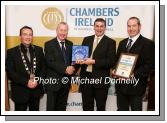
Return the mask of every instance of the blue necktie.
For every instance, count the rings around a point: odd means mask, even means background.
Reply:
[[[126,48],[127,48],[127,52],[129,52],[131,48],[132,42],[134,40],[130,39],[129,38],[129,42]]]
[[[64,59],[65,63],[66,66],[67,64],[67,60],[65,47],[64,46],[65,42],[60,42],[61,44],[61,48]]]

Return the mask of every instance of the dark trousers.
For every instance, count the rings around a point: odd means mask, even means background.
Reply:
[[[82,94],[83,110],[86,111],[93,111],[94,109],[94,100],[96,101],[97,111],[105,111],[106,103],[108,92],[108,88],[96,88],[92,85],[86,85],[85,87],[85,84],[83,88],[82,86],[81,92],[82,90]]]
[[[29,111],[39,111],[39,105],[40,97],[38,97],[38,98],[31,95],[29,98],[28,102],[24,103],[16,103],[15,101],[15,111],[26,111],[27,109],[27,107],[29,107]]]
[[[121,93],[117,94],[117,103],[118,111],[129,111],[129,107],[130,107],[132,111],[142,111],[142,100],[143,96],[138,96],[128,95],[120,94]]]
[[[67,87],[63,85],[58,91],[51,91],[47,90],[47,111],[64,111],[66,110],[67,102],[69,91],[69,87]]]

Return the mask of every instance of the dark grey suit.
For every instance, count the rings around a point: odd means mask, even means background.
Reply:
[[[93,59],[95,59],[95,63],[92,68],[92,72],[91,73],[86,71],[87,65],[82,65],[81,68],[80,76],[83,78],[87,77],[91,79],[91,78],[95,79],[100,78],[98,79],[103,78],[100,84],[81,84],[82,97],[83,103],[83,110],[94,110],[94,99],[96,100],[97,110],[105,110],[106,101],[107,97],[109,84],[105,84],[104,81],[105,77],[109,77],[110,75],[110,68],[111,68],[115,65],[116,57],[116,42],[110,38],[105,35],[104,35],[94,51],[93,55]],[[89,57],[91,56],[93,44],[95,36],[96,35],[92,35],[92,36],[85,37],[82,44],[83,45],[89,46]]]
[[[33,89],[31,89],[27,87],[28,81],[30,78],[30,74],[29,76],[22,61],[21,54],[19,48],[19,46],[17,46],[8,50],[7,50],[6,69],[7,75],[9,79],[10,81],[11,79],[11,93],[12,99],[15,103],[15,110],[26,110],[28,105],[29,105],[29,110],[39,110],[39,102],[40,96],[42,96],[44,92],[43,88],[41,83],[39,83],[37,87]],[[44,77],[44,56],[42,48],[34,45],[34,50],[31,45],[30,48],[31,59],[33,59],[33,52],[35,52],[36,60],[36,69],[35,73],[36,77]],[[24,54],[28,66],[31,66],[32,64],[32,60],[30,64],[27,59],[25,47],[21,44],[21,49]],[[18,107],[17,105],[18,103]],[[24,105],[21,105],[22,104]]]
[[[118,110],[129,110],[129,105],[131,105],[132,110],[142,110],[142,97],[145,92],[146,89],[148,76],[153,66],[152,57],[153,56],[151,52],[153,48],[152,41],[151,41],[141,35],[139,37],[132,46],[129,52],[130,53],[134,54],[138,54],[138,59],[136,63],[136,65],[134,69],[134,75],[136,79],[139,79],[139,81],[137,85],[135,86],[132,84],[118,84],[116,85],[117,99]],[[117,51],[117,59],[119,59],[121,53],[125,53],[127,52],[126,45],[127,47],[128,37],[120,42]]]
[[[67,64],[65,64],[65,61],[62,53],[61,48],[57,39],[58,38],[55,38],[45,43],[45,51],[46,69],[46,78],[48,79],[53,78],[57,80],[57,82],[56,83],[48,84],[46,85],[47,97],[47,110],[66,110],[67,99],[69,91],[70,86],[70,82],[66,84],[62,84],[62,81],[61,81],[63,77],[68,77],[70,80],[70,77],[65,73],[66,69],[67,66],[71,65],[71,61],[72,45],[73,45],[71,41],[65,40],[66,54],[67,60]]]

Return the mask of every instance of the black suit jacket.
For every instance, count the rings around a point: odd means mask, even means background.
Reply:
[[[6,66],[6,70],[8,78],[11,80],[11,96],[13,101],[17,103],[24,103],[28,101],[29,99],[29,95],[31,94],[35,96],[36,97],[38,97],[42,96],[43,92],[44,92],[42,84],[38,84],[38,86],[34,89],[29,89],[27,86],[28,81],[30,77],[29,76],[26,70],[22,60],[21,55],[19,48],[19,46],[17,46],[8,50],[7,51]],[[35,73],[36,77],[44,77],[44,58],[43,49],[40,47],[34,45],[34,49],[36,57],[36,71]],[[32,54],[30,50],[31,55],[32,57]]]
[[[95,50],[94,51],[93,55],[93,59],[95,59],[95,63],[92,67],[92,74],[94,79],[103,77],[103,80],[104,78],[105,77],[109,77],[110,75],[110,68],[111,68],[115,65],[116,57],[116,42],[112,39],[104,35],[103,37],[98,44]],[[83,41],[82,45],[88,46],[89,48],[89,57],[91,56],[95,35],[93,35],[91,36],[85,37]],[[81,67],[81,71],[80,73],[81,77],[85,77],[86,73],[87,65],[82,65]],[[108,86],[110,85],[104,84],[104,80],[102,82],[101,84],[94,84],[94,88],[95,87],[99,88]]]
[[[153,69],[153,61],[151,60],[155,60],[152,57],[153,46],[152,41],[146,38],[141,35],[140,35],[138,39],[136,41],[132,46],[129,52],[130,53],[134,54],[138,54],[138,57],[135,68],[134,69],[134,75],[136,79],[139,79],[137,86],[132,85],[132,84],[127,85],[122,84],[122,85],[117,84],[116,87],[116,92],[119,93],[127,94],[132,95],[141,95],[145,93],[145,91],[147,83],[148,76],[151,70],[152,67]],[[127,38],[123,40],[119,43],[119,45],[117,51],[117,59],[119,59],[121,53],[126,53],[126,47],[128,40],[128,38]]]
[[[58,38],[55,38],[45,43],[45,52],[46,68],[46,78],[53,78],[57,80],[56,84],[48,84],[47,83],[46,88],[51,91],[56,91],[60,89],[62,85],[61,79],[66,76],[69,77],[69,76],[65,74],[66,68],[66,67],[71,65],[72,49],[72,47],[73,43],[71,41],[67,40],[65,40],[66,53],[67,57],[67,61],[68,61],[67,65],[65,65],[65,61],[62,53],[61,48],[57,39]],[[69,84],[65,84],[68,86],[69,86]]]

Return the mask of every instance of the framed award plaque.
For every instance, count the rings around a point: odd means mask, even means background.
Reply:
[[[137,54],[123,53],[121,54],[116,67],[115,75],[122,78],[130,78],[131,74],[133,73],[134,67],[135,67],[138,56]]]

